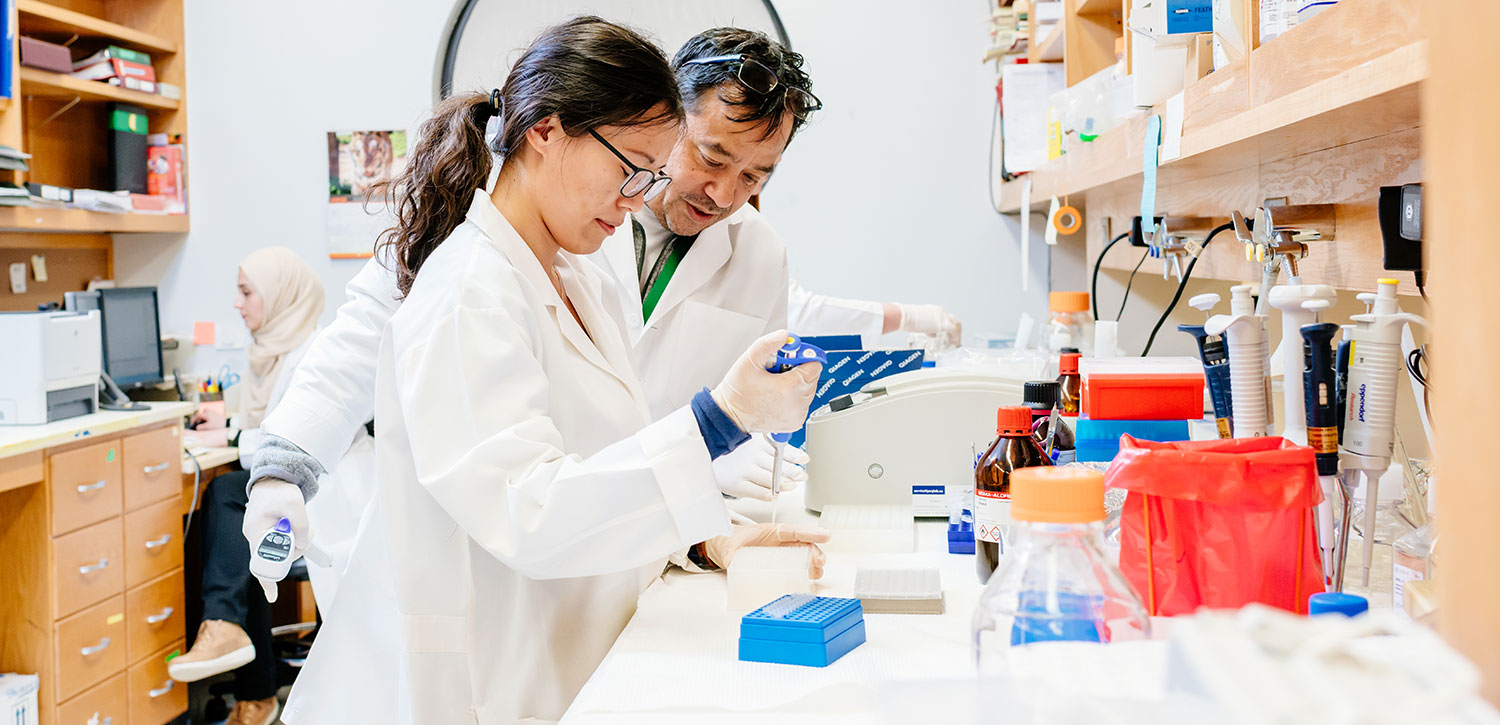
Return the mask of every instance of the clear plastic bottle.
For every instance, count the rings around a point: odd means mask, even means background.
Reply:
[[[1094,332],[1093,318],[1089,311],[1090,296],[1088,292],[1059,291],[1049,293],[1050,318],[1045,334],[1047,349],[1054,353],[1059,353],[1065,347],[1075,348],[1084,355],[1092,355]]]
[[[972,622],[977,663],[982,674],[1002,673],[1009,648],[1045,641],[1107,642],[1150,637],[1150,621],[1143,603],[1105,553],[1102,538],[1105,513],[1103,473],[1075,467],[1028,468],[1013,473],[1011,515],[1016,521],[1013,546],[1000,569],[991,577],[982,594]]]
[[[1435,481],[1429,477],[1427,522],[1397,539],[1393,545],[1392,562],[1392,604],[1398,615],[1409,622],[1410,618],[1404,604],[1404,586],[1411,581],[1431,579],[1434,575],[1433,554],[1437,540],[1437,530],[1435,504]]]
[[[976,571],[981,583],[987,581],[1008,546],[1012,520],[1009,509],[1011,501],[1010,480],[1013,471],[1029,467],[1052,465],[1051,460],[1032,437],[1032,413],[1025,406],[1004,406],[997,410],[997,438],[979,459],[975,469],[974,529],[975,537]]]
[[[1055,466],[1074,462],[1076,458],[1076,442],[1073,430],[1059,417],[1056,433],[1051,430],[1052,413],[1060,407],[1061,386],[1056,380],[1027,381],[1023,386],[1023,401],[1033,415],[1032,430],[1033,436],[1037,442],[1050,457]]]

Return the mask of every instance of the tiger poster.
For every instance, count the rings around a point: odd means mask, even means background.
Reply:
[[[359,259],[371,257],[377,235],[390,224],[382,200],[374,189],[376,184],[401,172],[405,165],[407,156],[407,132],[402,130],[383,131],[334,131],[327,134],[329,176],[328,184],[327,235],[330,259]]]

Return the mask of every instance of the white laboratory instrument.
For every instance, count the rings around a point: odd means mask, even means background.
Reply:
[[[1373,531],[1378,503],[1378,479],[1391,462],[1394,446],[1397,375],[1403,370],[1401,350],[1402,330],[1408,324],[1427,325],[1420,316],[1400,312],[1396,296],[1397,280],[1381,278],[1376,294],[1362,293],[1357,298],[1369,306],[1368,313],[1351,316],[1356,325],[1346,330],[1346,338],[1352,341],[1346,386],[1348,391],[1340,453],[1344,492],[1351,494],[1355,486],[1355,476],[1363,475],[1367,488],[1365,532]],[[1374,536],[1364,536],[1362,583],[1367,586]],[[1347,546],[1350,524],[1347,516],[1342,527],[1342,542]]]
[[[1216,335],[1224,334],[1229,342],[1230,384],[1233,403],[1233,433],[1236,438],[1267,436],[1271,434],[1271,414],[1269,368],[1267,359],[1268,337],[1263,318],[1254,314],[1254,303],[1251,297],[1249,285],[1238,285],[1231,288],[1231,311],[1229,315],[1217,315],[1209,319],[1204,327],[1207,333]]]
[[[1328,307],[1337,299],[1334,287],[1322,284],[1285,284],[1269,289],[1269,304],[1282,312],[1282,333],[1280,346],[1273,358],[1273,362],[1279,359],[1282,367],[1283,381],[1284,418],[1281,436],[1299,445],[1307,445],[1307,427],[1303,381],[1304,341],[1301,332],[1302,326],[1317,324],[1319,311]]]
[[[38,425],[95,412],[102,361],[100,314],[96,310],[84,313],[56,312],[0,313],[0,339],[5,341],[6,353],[0,356],[0,425]]]
[[[828,504],[911,506],[916,517],[947,517],[951,500],[958,500],[973,487],[973,465],[978,453],[986,449],[995,436],[995,413],[998,407],[1021,404],[1023,382],[1031,376],[998,370],[930,368],[901,373],[872,383],[857,393],[837,398],[813,413],[808,422],[806,444],[809,457],[806,507],[821,512]]]

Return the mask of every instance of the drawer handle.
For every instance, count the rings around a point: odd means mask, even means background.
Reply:
[[[144,474],[152,474],[167,470],[170,465],[170,462],[165,462],[155,465],[143,467]]]
[[[80,566],[79,569],[80,574],[89,574],[89,573],[101,570],[107,567],[109,562],[107,558],[102,558],[93,564]]]
[[[148,691],[148,695],[153,699],[158,698],[167,694],[175,687],[175,680],[169,680],[164,683],[162,687]]]
[[[160,538],[145,542],[145,546],[148,550],[164,546],[170,542],[171,538],[171,534],[163,534]]]
[[[110,644],[110,637],[105,637],[101,639],[100,643],[94,646],[86,647],[81,648],[80,653],[83,656],[90,656],[98,653],[107,648]]]
[[[107,485],[108,481],[106,480],[100,480],[92,484],[81,484],[76,487],[77,493],[82,494],[102,489]]]
[[[174,611],[173,607],[168,606],[159,613],[155,615],[148,616],[145,621],[149,624],[158,624],[170,618]]]

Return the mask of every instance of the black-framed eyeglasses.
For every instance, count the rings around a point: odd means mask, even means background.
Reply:
[[[652,200],[662,192],[671,183],[671,178],[665,174],[638,167],[594,130],[590,129],[588,133],[629,168],[631,172],[620,186],[619,192],[623,197],[630,198],[643,194],[646,200]]]
[[[735,54],[688,60],[685,64],[702,64],[738,62],[740,65],[736,72],[736,78],[745,88],[760,94],[769,94],[782,84],[780,77],[769,67],[744,54]],[[785,95],[787,108],[799,119],[805,120],[809,114],[824,107],[821,101],[808,90],[787,85]]]

